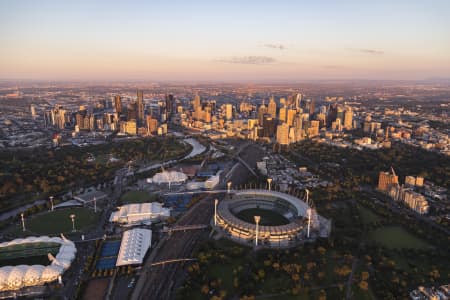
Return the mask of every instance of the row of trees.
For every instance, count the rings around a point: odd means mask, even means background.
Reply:
[[[39,148],[31,150],[22,150],[13,152],[5,151],[0,153],[0,211],[28,202],[37,196],[44,198],[45,195],[56,194],[82,186],[99,184],[113,178],[116,170],[122,167],[131,160],[138,162],[146,162],[177,157],[186,153],[189,147],[171,138],[163,138],[156,137],[130,141],[90,146],[82,148],[73,146],[64,147],[57,150],[53,149]],[[89,160],[92,155],[96,158],[107,157],[103,161],[99,159]],[[119,159],[117,162],[108,160],[109,156]]]

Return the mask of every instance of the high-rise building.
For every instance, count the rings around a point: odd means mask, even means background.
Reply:
[[[295,139],[296,143],[297,142],[303,139],[303,124],[301,114],[297,113],[294,118],[293,124]]]
[[[287,123],[283,123],[277,126],[277,134],[276,132],[277,139],[277,143],[281,145],[288,145],[289,143],[289,126]]]
[[[121,97],[120,95],[116,95],[114,98],[114,105],[115,111],[116,113],[121,114],[122,112],[122,104]]]
[[[277,116],[277,105],[275,101],[273,96],[272,96],[269,101],[267,112],[268,113],[270,114],[272,118],[276,118]]]
[[[193,107],[194,111],[195,111],[197,107],[201,107],[201,99],[199,95],[197,94],[196,94],[193,101]]]
[[[398,176],[395,175],[388,172],[380,172],[379,175],[378,189],[381,191],[385,191],[386,192],[390,186],[394,185],[398,185]]]
[[[157,119],[151,117],[153,116],[147,114],[146,119],[147,134],[156,135],[157,133],[158,127],[158,123]]]
[[[345,112],[344,119],[344,128],[348,130],[351,130],[353,126],[353,113],[351,107],[348,107]]]
[[[137,93],[136,112],[137,110],[137,122],[138,124],[142,124],[144,120],[144,111],[143,92],[142,90],[138,90]]]
[[[295,109],[289,109],[287,112],[287,120],[286,120],[288,125],[291,126],[293,126],[293,121],[295,116],[297,112]]]
[[[300,109],[301,107],[301,103],[303,95],[299,93],[295,93],[297,94],[294,94],[293,99],[294,104],[296,109]]]
[[[281,107],[279,111],[279,120],[282,122],[286,122],[287,118],[287,110],[286,106],[282,107]]]
[[[232,104],[226,104],[226,118],[227,120],[231,120],[233,117],[233,109]]]
[[[277,128],[277,120],[273,118],[268,114],[265,114],[264,116],[263,127],[263,136],[266,137],[270,137],[268,138],[275,136]]]
[[[170,116],[174,111],[174,105],[175,101],[174,100],[174,96],[171,94],[169,94],[165,96],[166,108],[167,115]]]
[[[31,114],[32,118],[35,118],[36,116],[36,109],[34,104],[31,104],[30,107]]]
[[[262,104],[258,109],[258,119],[260,127],[262,124],[263,126],[264,119],[264,115],[267,114],[267,108],[264,103],[264,100]]]

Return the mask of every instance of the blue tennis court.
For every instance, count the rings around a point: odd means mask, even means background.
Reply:
[[[190,201],[192,199],[192,195],[188,194],[184,194],[180,195],[173,195],[165,196],[164,199],[165,205],[171,207],[173,212],[182,212],[186,210],[186,206]]]
[[[117,257],[113,257],[115,258],[103,258],[98,260],[96,265],[96,269],[99,270],[111,269],[115,268],[116,264]]]
[[[103,258],[104,257],[117,256],[119,252],[121,241],[111,241],[103,243],[100,256]]]

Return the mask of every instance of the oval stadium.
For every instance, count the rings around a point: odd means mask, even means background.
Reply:
[[[231,191],[229,197],[219,203],[216,207],[213,222],[217,231],[221,232],[224,236],[240,243],[251,245],[252,244],[263,247],[288,247],[296,245],[305,240],[320,237],[324,237],[328,236],[330,229],[330,222],[316,213],[314,209],[309,210],[307,203],[291,195],[275,191],[265,190],[242,190],[238,191]],[[254,216],[260,216],[257,227]],[[256,231],[258,231],[258,243],[256,240]]]

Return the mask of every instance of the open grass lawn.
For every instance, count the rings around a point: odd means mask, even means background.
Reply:
[[[404,248],[425,249],[431,246],[430,245],[407,231],[400,226],[385,226],[372,231],[368,234],[368,238],[371,240],[381,244],[386,247],[391,249],[398,248]]]
[[[247,209],[240,212],[235,215],[242,220],[249,223],[255,224],[254,216],[261,216],[260,225],[267,226],[276,226],[289,224],[289,220],[280,214],[276,212],[269,210],[257,208],[253,208],[251,209]]]
[[[130,191],[121,196],[121,201],[123,204],[132,203],[153,202],[157,200],[157,196],[149,193],[145,191]]]
[[[358,205],[358,211],[360,215],[361,219],[361,221],[365,224],[370,224],[376,222],[380,220],[380,217],[369,209],[361,205]]]
[[[72,208],[68,209],[56,210],[55,211],[37,215],[25,221],[27,230],[35,234],[45,235],[46,234],[51,234],[68,233],[72,232],[72,222],[70,218],[71,213],[75,215],[75,227],[77,231],[82,231],[93,227],[98,220],[98,216],[92,209],[84,208]]]

